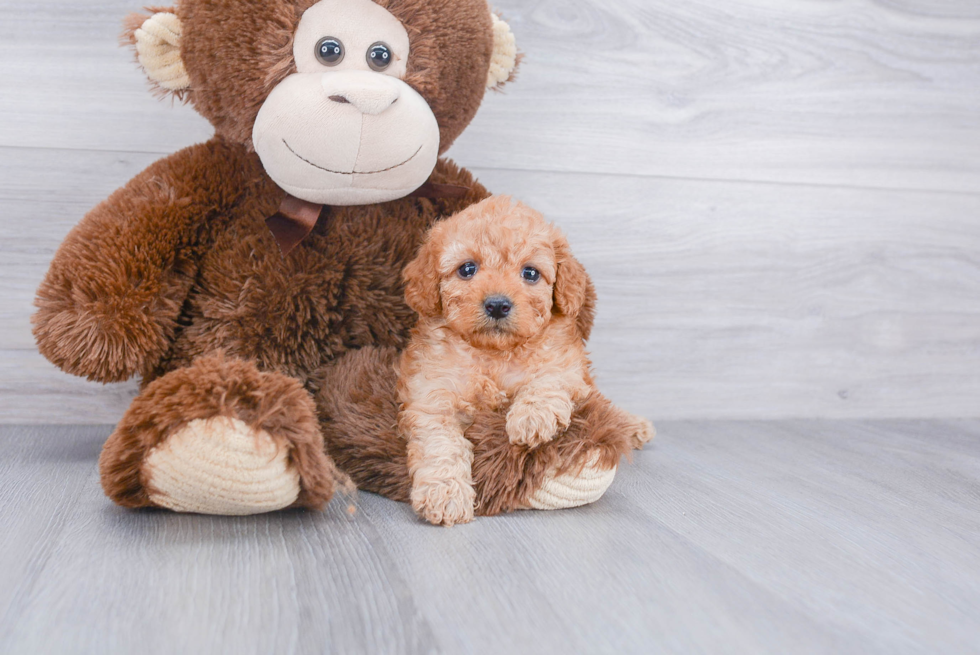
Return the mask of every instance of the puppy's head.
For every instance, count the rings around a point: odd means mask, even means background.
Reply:
[[[405,268],[406,298],[409,305],[423,317],[443,317],[447,325],[471,344],[480,348],[509,349],[534,336],[557,314],[579,320],[581,314],[587,314],[586,321],[576,320],[585,339],[591,324],[592,287],[584,268],[571,254],[567,241],[558,229],[546,222],[539,213],[504,196],[493,196],[432,227],[417,257]]]

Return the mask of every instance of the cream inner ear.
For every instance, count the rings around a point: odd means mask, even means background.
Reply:
[[[517,62],[517,53],[516,40],[508,24],[493,13],[492,22],[494,48],[490,64],[486,87],[490,89],[500,86],[507,82],[515,69]]]
[[[174,13],[162,12],[149,17],[134,34],[139,62],[150,79],[164,89],[176,92],[188,89],[190,85],[190,80],[180,56],[180,46],[182,27],[179,19]]]

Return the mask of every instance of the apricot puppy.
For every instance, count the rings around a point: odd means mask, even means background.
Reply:
[[[432,227],[416,259],[405,268],[406,301],[421,316],[399,364],[399,429],[408,442],[408,460],[412,483],[411,503],[418,514],[431,523],[449,526],[473,520],[475,495],[471,477],[472,446],[463,436],[476,410],[507,408],[506,429],[510,442],[531,448],[548,441],[568,427],[574,407],[589,394],[593,384],[583,336],[575,321],[585,301],[589,280],[582,265],[571,255],[565,236],[535,211],[508,198],[495,195]],[[638,430],[640,442],[652,438],[652,426]]]

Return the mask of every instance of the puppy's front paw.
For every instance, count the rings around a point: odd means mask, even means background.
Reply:
[[[511,443],[527,446],[533,448],[554,439],[559,430],[567,428],[571,419],[572,405],[570,401],[564,402],[557,400],[529,399],[516,401],[508,412],[506,422],[506,432]]]
[[[411,495],[411,504],[417,514],[430,523],[449,527],[458,523],[468,523],[474,519],[475,491],[471,485],[461,481],[449,479],[421,479],[417,477],[413,484]]]

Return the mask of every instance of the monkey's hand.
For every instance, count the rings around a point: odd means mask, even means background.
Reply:
[[[194,280],[208,222],[217,222],[236,199],[235,190],[249,170],[243,148],[213,141],[185,149],[152,165],[86,215],[65,239],[38,291],[35,303],[38,310],[32,318],[34,335],[42,355],[67,372],[101,382],[122,381],[155,365],[168,349],[181,308]]]

